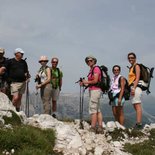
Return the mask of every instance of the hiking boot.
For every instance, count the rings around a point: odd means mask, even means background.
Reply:
[[[134,127],[134,129],[139,130],[141,130],[143,128],[142,123],[136,123]]]
[[[97,134],[104,134],[104,130],[103,127],[99,126],[96,131]]]
[[[51,117],[56,118],[56,114],[55,113],[51,115],[53,116]]]
[[[19,112],[20,112],[20,108],[17,108],[16,106],[16,111]]]
[[[97,133],[96,132],[96,127],[92,127],[88,130],[91,132]]]

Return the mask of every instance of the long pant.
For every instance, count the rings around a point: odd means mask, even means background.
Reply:
[[[50,83],[48,84],[47,84],[43,87],[41,89],[41,97],[43,104],[44,114],[51,114],[51,97],[52,87]]]

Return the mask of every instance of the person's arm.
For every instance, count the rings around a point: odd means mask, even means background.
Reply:
[[[125,79],[123,77],[119,77],[121,78],[120,81],[121,79],[120,84],[120,90],[121,88],[118,100],[118,105],[121,105],[121,101],[123,97],[125,86]]]
[[[51,77],[51,70],[48,66],[46,69],[47,75],[47,80],[46,80],[42,83],[36,86],[37,89],[42,87],[43,86],[44,86],[49,83],[50,83]]]
[[[97,67],[95,67],[94,70],[94,74],[91,76],[93,76],[92,80],[87,80],[83,79],[82,82],[84,85],[91,85],[95,84],[99,81],[100,69]]]
[[[136,78],[134,82],[134,84],[131,88],[131,95],[134,96],[136,87],[137,87],[140,77],[140,66],[139,65],[135,65],[135,70]]]
[[[140,67],[141,66],[137,65],[135,67],[136,78],[134,82],[133,88],[135,89],[137,86],[140,79]]]

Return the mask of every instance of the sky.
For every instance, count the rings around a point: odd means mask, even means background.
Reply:
[[[40,56],[44,55],[48,57],[49,61],[48,65],[51,66],[51,58],[55,56],[59,58],[59,66],[63,72],[63,83],[62,92],[67,93],[79,92],[79,85],[74,83],[82,77],[87,77],[89,68],[85,63],[85,56],[92,55],[96,57],[98,65],[105,65],[109,68],[109,73],[112,77],[112,72],[111,70],[113,65],[117,64],[121,66],[122,70],[121,74],[127,77],[128,75],[128,65],[127,54],[130,52],[135,52],[137,56],[137,61],[151,67],[155,67],[155,55],[154,51],[155,47],[155,17],[154,19],[155,11],[155,0],[24,0],[0,0],[0,47],[4,47],[6,51],[5,56],[10,58],[14,57],[14,50],[17,48],[21,48],[25,51],[24,58],[27,58],[31,79],[29,86],[31,91],[35,91],[35,86],[34,79],[36,74],[39,69],[40,65],[38,62]],[[151,91],[154,96],[155,94],[155,79],[152,79],[151,86]]]

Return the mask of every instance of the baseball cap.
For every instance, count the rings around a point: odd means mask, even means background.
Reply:
[[[24,54],[24,51],[20,48],[16,48],[14,53],[17,54],[15,53],[19,53]]]

